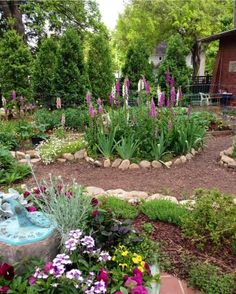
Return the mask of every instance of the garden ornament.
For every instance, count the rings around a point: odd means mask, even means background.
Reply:
[[[40,241],[45,239],[53,233],[55,229],[55,225],[44,213],[36,211],[34,212],[28,212],[26,208],[17,200],[13,198],[9,197],[2,201],[2,205],[9,204],[13,215],[9,218],[0,222],[0,242],[5,243],[11,245],[23,245]]]

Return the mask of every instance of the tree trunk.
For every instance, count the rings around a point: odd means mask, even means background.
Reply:
[[[7,21],[8,18],[13,18],[15,21],[14,25],[14,29],[21,35],[22,35],[24,39],[26,38],[25,33],[25,29],[22,18],[22,14],[19,8],[20,1],[18,0],[10,0],[12,1],[5,0],[1,0],[0,3],[0,10],[2,11],[4,19]]]
[[[193,72],[193,76],[197,76],[199,72],[200,67],[201,55],[201,44],[200,42],[196,42],[193,46],[191,52],[192,52],[192,56]]]

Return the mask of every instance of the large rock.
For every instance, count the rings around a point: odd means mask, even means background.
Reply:
[[[187,160],[191,160],[193,156],[191,153],[187,153],[189,154],[185,154],[187,155],[185,156]]]
[[[140,169],[140,166],[138,164],[134,163],[132,163],[131,165],[130,163],[129,169],[131,170]]]
[[[152,167],[156,169],[161,168],[162,168],[162,165],[159,161],[155,160],[154,161],[153,160],[151,164],[152,166]]]
[[[130,165],[130,161],[126,159],[127,160],[123,160],[119,166],[119,170],[120,169],[123,171],[128,169]]]
[[[15,158],[16,158],[16,152],[14,151],[10,151],[11,155]]]
[[[107,189],[106,194],[115,196],[116,195],[122,195],[126,193],[127,192],[122,189],[109,189],[111,190],[108,190]]]
[[[182,164],[182,162],[180,158],[178,158],[174,161],[174,165],[178,165]]]
[[[231,156],[233,153],[233,149],[234,149],[232,145],[231,147],[230,147],[222,152],[224,153],[224,154],[228,156]]]
[[[27,164],[28,162],[28,160],[26,159],[20,159],[18,162],[22,164]]]
[[[187,161],[187,159],[183,154],[180,158],[180,159],[182,163],[186,163]]]
[[[77,160],[78,158],[78,160],[82,159],[86,157],[86,150],[84,149],[82,149],[78,151],[74,154],[74,158]]]
[[[90,186],[86,188],[86,189],[88,193],[89,194],[93,196],[105,194],[105,192],[102,188]]]
[[[165,166],[168,168],[170,168],[172,165],[172,161],[167,161],[169,162],[165,162]]]
[[[230,164],[234,165],[235,164],[235,160],[232,158],[226,155],[222,155],[221,160],[225,163],[229,165]]]
[[[35,150],[28,150],[27,149],[26,154],[30,155],[30,158],[39,158],[39,153]]]
[[[74,160],[75,159],[73,154],[69,153],[64,153],[62,157],[67,160],[70,161]]]
[[[25,153],[20,151],[16,151],[16,157],[18,160],[23,159],[25,159]]]
[[[146,198],[146,200],[149,200],[147,201],[156,199],[160,200],[161,198],[162,200],[166,200],[176,203],[178,203],[178,199],[177,201],[176,197],[164,195],[162,194],[157,193],[155,194],[154,194]]]
[[[41,159],[39,158],[33,158],[29,161],[32,163],[37,163],[41,161]]]
[[[121,165],[122,159],[118,158],[116,159],[115,160],[112,164],[112,168],[116,168],[119,167],[120,163]]]
[[[60,241],[57,234],[55,232],[54,234],[42,241],[37,242],[24,245],[20,245],[16,246],[8,245],[4,243],[0,243],[0,248],[1,256],[3,257],[2,261],[10,264],[14,264],[18,262],[22,262],[22,261],[27,259],[27,258],[31,259],[29,260],[37,258],[45,262],[47,262],[51,260],[55,257],[58,252]],[[18,270],[21,272],[25,271],[23,267]]]
[[[86,162],[91,163],[89,164],[94,164],[95,160],[93,158],[89,157],[85,157]]]
[[[110,159],[106,159],[104,162],[104,167],[107,168],[111,166],[111,162]]]
[[[94,166],[97,167],[102,167],[102,162],[98,160],[97,160],[95,161],[94,162]]]
[[[129,198],[133,198],[144,199],[148,197],[148,193],[143,191],[129,191],[131,192],[127,192],[127,197]]]
[[[236,169],[236,161],[234,163],[230,163],[229,162],[228,167]]]
[[[191,153],[194,157],[196,155],[196,151],[193,147],[191,150]]]
[[[67,162],[66,161],[66,159],[64,158],[57,158],[57,161],[61,163]]]
[[[151,167],[151,163],[150,162],[146,160],[143,160],[139,163],[140,167],[145,168],[150,168]]]

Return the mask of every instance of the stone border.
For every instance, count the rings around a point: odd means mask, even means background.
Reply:
[[[220,162],[219,160],[220,165],[224,166],[224,167],[236,169],[236,157],[235,159],[231,157],[233,153],[233,149],[234,147],[232,146],[227,149],[220,152]]]
[[[180,200],[173,196],[165,195],[160,193],[150,194],[146,192],[142,191],[129,191],[129,192],[122,189],[113,189],[105,190],[101,188],[92,186],[87,186],[89,187],[85,187],[86,190],[89,195],[92,196],[96,198],[100,196],[115,197],[125,200],[132,204],[134,204],[138,203],[143,200],[148,201],[156,199],[161,200],[167,200],[177,204],[184,205],[188,205],[190,208],[194,206],[196,202],[194,199]],[[234,197],[233,201],[236,206],[236,197]]]
[[[190,153],[181,156],[173,159],[172,161],[164,162],[155,160],[151,162],[146,160],[143,160],[138,163],[131,163],[130,160],[123,160],[119,158],[115,159],[113,162],[109,159],[105,159],[103,162],[98,160],[94,160],[93,158],[89,157],[85,157],[85,160],[95,166],[100,167],[109,168],[107,167],[117,168],[123,171],[128,170],[136,170],[141,168],[146,169],[154,168],[155,169],[162,168],[163,166],[169,168],[174,165],[178,165],[186,163],[187,161],[192,159],[195,155],[199,153],[202,149],[200,147],[197,152],[194,148],[192,148]]]

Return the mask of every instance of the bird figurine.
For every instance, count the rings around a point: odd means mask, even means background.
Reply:
[[[36,211],[37,212],[28,212],[25,207],[21,205],[18,201],[12,198],[7,198],[9,199],[4,199],[4,203],[6,202],[10,204],[12,211],[14,216],[16,216],[20,227],[35,226],[44,228],[48,228],[52,226],[53,224],[52,222],[44,213]]]

